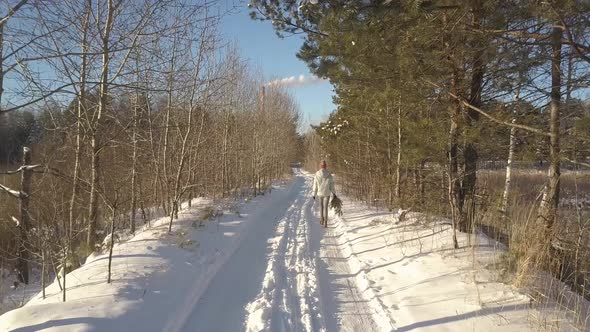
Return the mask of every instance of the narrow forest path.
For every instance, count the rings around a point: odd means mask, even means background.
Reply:
[[[236,251],[220,269],[194,307],[183,327],[183,331],[239,331],[243,330],[296,331],[369,331],[378,330],[371,316],[371,308],[362,300],[333,227],[324,230],[319,224],[311,194],[312,179],[309,175],[296,171],[294,180],[288,190],[272,198],[272,208],[258,211],[247,217],[255,222],[244,237]]]

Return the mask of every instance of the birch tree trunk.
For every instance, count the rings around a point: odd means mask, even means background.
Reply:
[[[387,126],[386,130],[387,140],[386,138],[387,144],[387,166],[388,188],[388,202],[389,208],[393,208],[394,202],[393,174],[393,168],[392,170],[393,160],[391,132],[392,129],[390,125],[390,109],[388,105],[386,109]]]
[[[402,108],[401,101],[401,92],[400,96],[398,108],[398,117],[397,121],[398,127],[398,147],[397,151],[396,174],[396,180],[395,195],[396,199],[399,203],[401,196],[401,169],[402,147],[402,115],[401,106]]]
[[[511,187],[511,177],[513,160],[516,141],[516,128],[511,126],[509,137],[509,145],[507,162],[505,176],[505,182],[500,211],[504,218],[508,218],[508,200],[510,195]],[[516,123],[516,117],[518,105],[520,101],[519,94],[520,96],[520,86],[519,86],[515,95],[514,100],[515,106],[514,106],[512,123]]]
[[[30,227],[30,220],[29,207],[31,190],[32,170],[28,169],[31,164],[31,150],[27,147],[23,147],[23,166],[21,178],[20,211],[20,221],[19,228],[20,234],[17,264],[17,268],[19,275],[19,281],[28,284],[29,282],[29,249],[27,248],[28,242],[28,234]]]
[[[115,201],[113,205],[111,206],[112,212],[111,217],[110,242],[109,246],[108,267],[108,272],[107,283],[111,283],[112,269],[112,260],[114,244],[115,236],[117,208],[118,206],[118,192],[115,192]]]
[[[62,265],[62,302],[66,302],[66,295],[67,291],[66,284],[67,264],[69,253],[67,246],[64,246],[63,250]]]
[[[175,33],[173,40],[173,43],[171,53],[170,63],[166,95],[166,108],[164,140],[162,155],[163,169],[163,174],[165,189],[165,194],[163,198],[164,211],[166,212],[168,204],[172,204],[172,194],[170,186],[170,169],[169,171],[170,164],[169,160],[170,129],[172,122],[171,115],[173,104],[174,74],[176,66],[176,61],[178,42],[178,37]],[[174,207],[170,205],[170,209],[169,213],[174,214]]]
[[[462,108],[460,103],[455,98],[449,98],[449,104],[450,124],[448,154],[448,200],[450,205],[453,233],[453,242],[456,249],[459,247],[456,233],[458,228],[462,223],[462,203],[460,199],[461,186],[458,171],[458,150],[460,123]],[[443,35],[443,44],[445,45],[446,57],[447,62],[452,72],[450,79],[450,88],[452,93],[457,95],[459,91],[461,77],[454,58],[455,56],[453,47],[449,46],[452,35],[447,33]],[[448,18],[446,12],[443,16],[443,22],[446,26]]]
[[[103,31],[101,33],[101,43],[102,59],[100,80],[99,87],[99,100],[97,112],[91,132],[91,148],[92,152],[91,159],[91,186],[89,208],[89,222],[87,234],[87,245],[89,249],[94,250],[97,242],[97,236],[96,232],[98,219],[98,191],[101,167],[100,156],[102,145],[100,137],[102,118],[106,110],[108,102],[108,81],[110,58],[109,46],[111,30],[112,30],[115,7],[112,0],[108,0],[107,5],[107,16]]]
[[[155,170],[155,176],[153,182],[153,193],[154,201],[161,207],[165,214],[167,213],[166,207],[164,203],[165,198],[160,197],[164,194],[162,192],[164,187],[162,183],[163,181],[162,176],[163,178],[161,167],[161,156],[159,148],[156,144],[156,139],[154,135],[155,129],[154,121],[152,112],[150,108],[150,101],[146,99],[148,127],[149,132],[149,140],[152,163]]]
[[[139,102],[139,97],[137,94],[134,99],[133,112],[132,144],[132,154],[131,177],[131,187],[130,191],[131,199],[130,223],[131,233],[135,233],[136,229],[136,220],[137,198],[136,191],[137,174],[138,142],[138,132]]]
[[[514,157],[515,143],[516,128],[512,126],[510,130],[509,147],[506,170],[505,175],[505,182],[500,211],[505,218],[508,217],[508,200],[510,195],[511,187],[511,176],[513,160]],[[516,123],[516,119],[512,119],[512,123]]]
[[[90,0],[85,0],[84,11],[84,19],[82,31],[81,56],[80,79],[80,88],[78,94],[78,99],[76,125],[76,133],[75,154],[74,169],[72,181],[72,192],[69,204],[69,218],[68,241],[71,244],[76,216],[75,215],[75,206],[78,193],[78,189],[80,173],[80,165],[82,150],[82,117],[84,112],[86,112],[86,87],[87,71],[88,33],[91,5]]]
[[[458,175],[458,155],[457,151],[458,147],[458,124],[456,120],[451,120],[451,125],[449,133],[449,159],[448,182],[448,197],[451,209],[453,232],[453,241],[455,249],[459,248],[456,234],[461,215],[461,210],[458,204],[458,192],[460,189]]]
[[[46,253],[46,249],[43,247],[41,251],[42,259],[42,269],[41,274],[42,282],[41,280],[42,288],[42,298],[45,299],[46,297]],[[45,246],[45,243],[42,245]]]
[[[461,106],[458,101],[452,99],[451,102],[450,112],[451,116],[451,125],[449,133],[449,164],[448,177],[449,181],[448,186],[449,204],[450,202],[453,230],[453,241],[455,249],[459,248],[456,234],[457,230],[463,222],[463,215],[461,198],[461,185],[458,166],[459,163],[458,158],[459,134],[461,113]],[[459,82],[459,74],[455,67],[451,85],[455,93]]]

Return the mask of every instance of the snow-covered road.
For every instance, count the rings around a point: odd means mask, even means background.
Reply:
[[[373,331],[378,329],[372,319],[371,309],[360,295],[349,267],[331,228],[325,229],[320,226],[311,197],[311,177],[297,171],[294,180],[285,192],[275,193],[265,208],[247,217],[255,222],[243,236],[237,249],[217,273],[194,307],[183,327],[183,331],[258,331],[262,330],[275,331]]]

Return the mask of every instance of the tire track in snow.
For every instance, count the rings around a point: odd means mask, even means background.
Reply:
[[[335,311],[325,314],[331,318],[327,328],[331,331],[388,331],[392,329],[376,323],[377,319],[375,310],[358,286],[358,274],[351,271],[352,267],[345,257],[350,256],[347,251],[339,249],[344,247],[339,240],[343,236],[342,231],[338,226],[334,227],[334,222],[329,222],[329,226],[326,231],[322,240],[320,259],[323,263],[320,272],[320,276],[323,281],[321,286],[322,298],[325,302],[324,307]],[[340,222],[336,218],[336,223]]]
[[[389,314],[387,308],[371,286],[370,280],[368,277],[365,266],[361,263],[353,249],[350,239],[342,225],[345,219],[337,216],[334,220],[334,230],[331,234],[338,233],[338,236],[331,236],[331,248],[345,247],[343,249],[337,250],[342,258],[344,254],[348,258],[345,262],[339,259],[340,262],[345,263],[346,267],[343,271],[349,271],[348,278],[346,278],[348,285],[351,292],[349,296],[353,301],[356,310],[365,310],[370,309],[371,323],[377,325],[380,331],[396,331],[396,321]],[[364,318],[363,324],[367,323],[368,318]],[[350,273],[351,268],[356,273]],[[356,283],[356,287],[351,286]],[[352,282],[349,280],[355,278]],[[351,331],[356,331],[356,328]]]
[[[306,179],[306,194],[304,200],[305,204],[301,208],[298,221],[299,225],[297,236],[298,242],[300,244],[297,248],[298,252],[297,257],[297,265],[299,269],[296,275],[296,284],[298,287],[298,293],[304,296],[300,298],[300,302],[302,317],[302,321],[306,331],[325,331],[325,323],[321,314],[320,295],[317,274],[316,254],[311,245],[311,234],[310,223],[312,220],[309,215],[312,203],[310,199],[311,193],[309,189],[311,185],[309,179]]]
[[[288,222],[285,216],[279,222],[276,230],[275,237],[271,240],[272,256],[269,258],[261,289],[255,300],[246,306],[247,317],[246,318],[246,331],[259,331],[270,329],[271,317],[273,314],[273,308],[278,305],[277,300],[279,297],[279,283],[281,278],[279,265],[287,244],[286,228]],[[293,205],[287,210],[286,217],[293,211]]]
[[[191,301],[179,312],[171,313],[169,320],[174,325],[166,331],[216,331],[243,331],[246,313],[244,309],[257,295],[265,276],[265,271],[268,263],[269,247],[277,233],[277,227],[301,192],[302,186],[306,184],[303,178],[296,178],[283,190],[273,191],[272,195],[261,198],[262,202],[247,206],[244,211],[245,219],[237,218],[244,224],[243,230],[236,235],[228,248],[218,256],[212,257],[203,256],[214,262],[215,269],[210,269],[208,273],[209,278],[205,281],[200,278],[196,278],[193,286],[187,290]]]
[[[301,317],[301,308],[299,307],[298,300],[297,286],[291,278],[292,270],[297,268],[296,262],[297,260],[297,239],[295,235],[297,231],[298,226],[296,209],[301,205],[301,198],[299,196],[285,216],[285,225],[282,238],[285,242],[285,248],[279,248],[278,255],[274,269],[276,282],[275,289],[276,297],[273,304],[270,319],[270,331],[297,331],[301,330],[299,320],[296,318]]]
[[[310,180],[306,179],[306,183],[301,189],[301,193],[279,222],[271,246],[273,253],[269,260],[263,282],[262,288],[254,301],[247,305],[246,331],[324,331],[325,327],[320,312],[319,295],[316,274],[315,258],[311,257],[309,232],[307,211],[309,210],[310,201],[305,193],[309,193]]]

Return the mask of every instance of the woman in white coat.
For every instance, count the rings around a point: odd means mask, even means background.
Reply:
[[[321,218],[320,221],[322,226],[327,227],[328,213],[329,202],[331,193],[335,195],[334,184],[333,178],[330,172],[326,169],[327,165],[324,159],[320,164],[320,170],[314,174],[313,193],[313,199],[315,200],[316,196],[319,198],[321,214]]]

